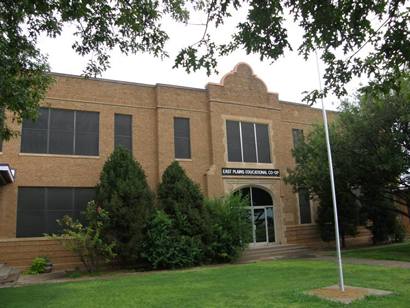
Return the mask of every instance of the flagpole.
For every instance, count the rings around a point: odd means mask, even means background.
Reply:
[[[326,110],[325,110],[323,97],[321,97],[322,111],[324,125],[325,135],[327,150],[329,169],[332,197],[334,217],[335,229],[335,240],[336,244],[337,256],[339,275],[339,288],[343,293],[345,289],[344,284],[343,269],[342,262],[340,244],[339,231],[338,216],[336,196],[332,158],[330,142],[328,124]],[[318,57],[317,52],[315,52],[317,69],[319,84],[319,88],[322,93],[321,77],[319,65],[319,61]]]

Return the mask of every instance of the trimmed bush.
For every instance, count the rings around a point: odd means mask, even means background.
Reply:
[[[251,240],[251,224],[249,219],[248,200],[237,194],[232,194],[221,198],[205,200],[205,204],[210,216],[211,237],[206,246],[206,252],[207,258],[213,262],[230,262],[238,258]]]
[[[147,183],[145,174],[142,168],[138,162],[134,160],[131,153],[123,147],[117,147],[107,160],[100,175],[100,182],[97,186],[96,192],[97,204],[102,208],[108,212],[110,218],[108,223],[104,227],[103,233],[106,240],[116,242],[115,250],[121,263],[134,265],[139,261],[141,254],[143,239],[143,230],[153,208],[153,204],[154,196]]]
[[[163,172],[162,181],[159,186],[158,195],[159,207],[174,221],[173,223],[176,229],[181,235],[192,236],[197,236],[204,237],[209,233],[207,227],[209,220],[208,214],[204,206],[204,198],[198,185],[193,182],[186,174],[184,170],[176,160]]]

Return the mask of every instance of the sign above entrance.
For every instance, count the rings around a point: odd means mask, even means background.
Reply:
[[[241,168],[222,168],[222,175],[225,176],[260,176],[275,177],[279,177],[280,173],[279,169],[261,169]]]

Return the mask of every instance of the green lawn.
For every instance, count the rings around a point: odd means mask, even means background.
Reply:
[[[17,288],[0,289],[0,307],[166,307],[345,307],[345,306],[320,300],[303,294],[303,291],[335,284],[337,280],[337,270],[334,263],[323,261],[283,260],[241,265],[229,265],[222,267],[206,267],[183,271],[173,271],[124,276],[108,280],[100,279],[57,284],[47,284]],[[382,298],[371,297],[352,305],[354,307],[410,307],[410,270],[358,265],[345,265],[345,280],[348,285],[376,288],[395,291],[395,295]]]
[[[383,260],[388,260],[405,261],[410,262],[410,242],[406,242],[404,243],[387,245],[379,246],[348,250],[343,252],[343,256],[347,257],[364,258]]]

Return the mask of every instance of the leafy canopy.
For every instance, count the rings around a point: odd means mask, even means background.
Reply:
[[[372,234],[378,238],[384,238],[379,234],[379,230],[391,230],[395,232],[393,227],[379,225],[395,221],[395,215],[392,219],[391,213],[409,216],[408,212],[392,205],[393,200],[404,205],[408,203],[409,185],[400,177],[409,171],[410,165],[410,78],[406,76],[397,80],[398,90],[385,93],[378,91],[368,92],[360,96],[357,102],[350,103],[346,102],[342,104],[342,109],[333,123],[329,126],[332,150],[336,188],[341,224],[341,232],[350,230],[354,233],[356,226],[363,219],[359,215],[358,208],[363,216],[373,222]],[[296,163],[295,169],[290,170],[286,180],[296,188],[305,187],[314,195],[320,199],[319,217],[319,224],[322,228],[322,237],[327,234],[332,239],[333,221],[333,213],[331,209],[331,197],[325,140],[322,125],[317,125],[312,131],[304,142],[293,151]]]
[[[205,69],[208,74],[216,70],[218,58],[240,50],[260,55],[260,59],[274,61],[292,49],[297,49],[300,55],[307,58],[318,50],[326,66],[324,75],[325,87],[323,92],[313,91],[306,96],[305,101],[312,102],[321,96],[333,92],[340,97],[346,94],[345,84],[355,76],[365,75],[372,79],[372,85],[384,89],[396,86],[396,77],[410,67],[410,33],[409,29],[410,9],[406,0],[360,0],[334,1],[312,0],[305,1],[285,0],[159,0],[155,1],[101,0],[77,0],[73,1],[41,0],[21,1],[5,0],[0,2],[0,108],[10,111],[13,119],[19,121],[23,118],[35,118],[38,106],[52,80],[48,74],[49,66],[45,57],[36,46],[39,35],[44,34],[53,38],[60,35],[65,24],[74,25],[76,39],[71,47],[80,55],[88,57],[89,61],[84,70],[85,75],[99,75],[110,66],[110,50],[118,49],[125,54],[148,53],[158,57],[169,57],[166,47],[169,36],[162,22],[169,20],[184,24],[198,23],[192,16],[202,16],[203,35],[193,44],[181,47],[175,59],[175,68],[182,67],[188,72]],[[243,10],[247,12],[246,17],[238,22],[233,33],[222,42],[218,42],[215,34],[223,30],[223,25],[232,16]],[[303,39],[295,46],[290,45],[286,17],[303,30]],[[0,122],[0,131],[4,138],[8,138],[14,133],[4,122],[4,115]],[[371,50],[364,54],[362,49]]]

